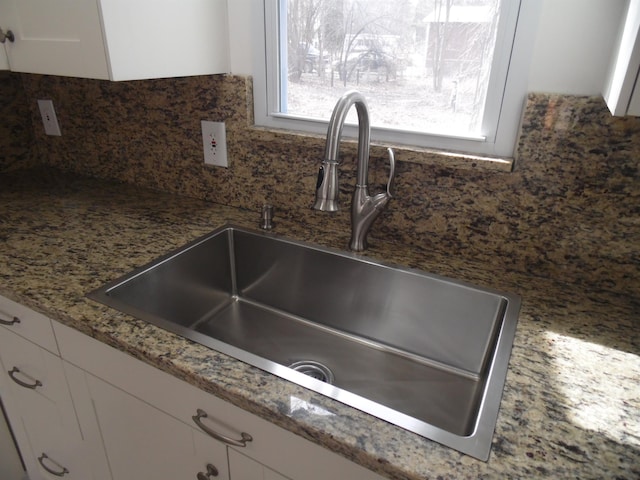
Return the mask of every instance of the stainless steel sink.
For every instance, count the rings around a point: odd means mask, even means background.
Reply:
[[[381,264],[354,254],[335,251],[285,239],[270,233],[255,232],[227,225],[198,240],[95,291],[89,297],[369,413],[404,428],[483,460],[488,459],[520,306],[518,297],[414,270]]]

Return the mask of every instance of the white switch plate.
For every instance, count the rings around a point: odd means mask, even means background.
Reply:
[[[226,131],[224,122],[216,122],[201,120],[204,155],[204,163],[223,167],[228,167],[226,143]]]
[[[52,100],[41,100],[37,100],[43,123],[46,135],[61,136],[61,133],[54,107]]]

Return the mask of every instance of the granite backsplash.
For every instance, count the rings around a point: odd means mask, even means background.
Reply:
[[[33,129],[29,105],[20,76],[4,71],[0,71],[0,172],[27,167],[36,160],[34,156],[30,155],[33,144]]]
[[[640,298],[640,118],[613,118],[601,98],[532,94],[527,99],[512,172],[507,165],[487,167],[487,163],[404,148],[397,149],[396,196],[371,230],[370,242],[397,242],[507,269],[611,291]],[[317,171],[324,147],[322,137],[269,131],[252,127],[252,90],[250,78],[235,76],[210,76],[125,82],[115,82],[24,74],[3,74],[0,83],[1,113],[11,119],[0,128],[0,167],[4,170],[43,164],[82,174],[116,180],[256,211],[267,201],[275,206],[277,215],[296,220],[312,228],[349,229],[349,208],[332,215],[311,210]],[[200,120],[226,121],[230,168],[204,166]],[[53,99],[62,131],[62,137],[45,137],[36,103],[39,98]],[[382,189],[387,177],[384,147],[373,148],[370,177],[372,190]],[[341,202],[347,207],[354,182],[355,159],[346,158],[341,168]],[[347,157],[354,157],[356,147],[352,144],[341,149]]]

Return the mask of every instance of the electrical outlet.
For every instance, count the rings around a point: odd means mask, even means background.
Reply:
[[[226,144],[226,137],[225,122],[219,122],[205,121],[201,121],[204,153],[204,160],[205,164],[228,167]]]
[[[46,135],[61,136],[61,131],[58,123],[57,118],[52,100],[37,100],[43,123]]]

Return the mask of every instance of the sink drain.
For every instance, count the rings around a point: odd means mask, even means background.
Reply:
[[[329,384],[333,384],[334,380],[334,376],[331,370],[326,366],[318,362],[309,360],[302,360],[289,365],[290,368],[311,377]]]

